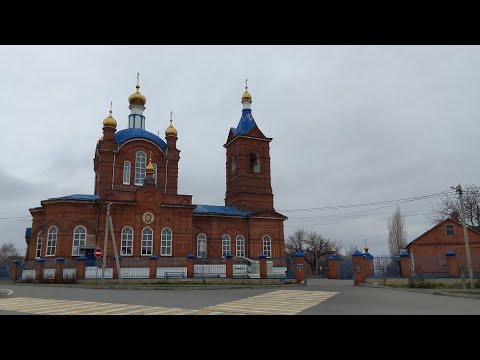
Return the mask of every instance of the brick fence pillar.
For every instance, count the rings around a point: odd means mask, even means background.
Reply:
[[[113,269],[112,271],[113,275],[113,279],[118,279],[119,277],[117,266],[117,265],[116,261],[117,257],[113,257]],[[120,256],[118,256],[118,261],[120,270],[121,272],[121,263],[122,257]]]
[[[267,278],[267,255],[262,253],[262,254],[259,255],[259,270],[260,278]]]
[[[76,279],[85,279],[86,271],[86,264],[87,258],[83,256],[79,256],[81,257],[76,258],[75,263],[76,275]]]
[[[65,259],[66,258],[60,257],[56,259],[55,276],[55,281],[57,282],[61,282],[63,279],[63,271]]]
[[[158,258],[157,256],[153,255],[149,257],[149,278],[151,279],[155,279],[157,274]]]
[[[361,283],[365,283],[366,273],[365,259],[363,255],[360,251],[356,250],[352,255],[353,269],[354,285],[358,285]]]
[[[17,281],[21,276],[20,272],[21,268],[20,263],[22,262],[19,260],[13,260],[10,267],[10,277],[12,281]]]
[[[447,268],[449,277],[459,277],[459,272],[457,259],[456,254],[457,253],[453,251],[449,251],[444,255],[446,255],[447,263]]]
[[[187,257],[187,278],[194,278],[194,262],[195,256],[192,254],[188,254]]]
[[[295,254],[295,268],[296,282],[299,283],[303,283],[305,280],[305,262],[304,255],[301,251],[297,251]]]
[[[407,278],[413,277],[412,276],[411,259],[410,254],[406,251],[402,251],[400,254],[400,261],[402,277]]]
[[[233,256],[229,253],[227,253],[225,257],[226,271],[226,278],[233,278]]]
[[[35,280],[37,280],[39,281],[43,279],[44,275],[44,267],[45,259],[39,258],[36,260],[35,269]]]
[[[329,257],[328,262],[328,267],[327,278],[330,279],[340,279],[340,257],[337,255],[333,255]]]

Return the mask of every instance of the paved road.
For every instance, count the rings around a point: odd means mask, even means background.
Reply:
[[[480,314],[480,300],[445,296],[383,288],[365,287],[354,287],[352,281],[317,279],[309,280],[307,286],[263,288],[213,289],[195,290],[191,289],[133,290],[101,289],[28,285],[18,285],[2,284],[2,288],[14,289],[14,294],[6,298],[0,298],[0,315],[11,314],[133,314],[139,315],[156,314],[189,315],[277,314],[292,315],[382,314]]]

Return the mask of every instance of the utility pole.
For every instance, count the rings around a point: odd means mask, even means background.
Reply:
[[[474,287],[474,282],[472,265],[470,249],[468,236],[466,224],[466,219],[464,206],[463,199],[462,194],[463,196],[463,191],[460,184],[455,188],[451,188],[455,189],[459,196],[460,203],[460,207],[462,219],[463,230],[464,234],[464,238],[466,249],[467,261],[469,272],[469,273],[471,288],[472,290]]]
[[[107,206],[107,211],[105,225],[105,229],[104,248],[103,255],[102,274],[102,285],[106,284],[105,283],[105,275],[106,263],[107,251],[108,231],[109,225],[110,207],[110,202]]]

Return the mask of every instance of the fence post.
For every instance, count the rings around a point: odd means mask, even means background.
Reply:
[[[87,259],[85,256],[81,256],[77,258],[76,258],[75,262],[76,274],[76,278],[79,279],[85,279],[86,267],[86,263]]]
[[[449,277],[459,277],[458,261],[457,260],[456,253],[457,252],[449,250],[445,255],[446,255],[447,263],[447,268]]]
[[[262,254],[259,255],[259,272],[260,278],[267,278],[267,263],[266,261],[267,255],[262,253]]]
[[[114,256],[113,259],[114,260],[113,265],[113,269],[112,271],[113,275],[113,279],[118,279],[119,277],[118,270],[116,265],[116,261],[117,257]],[[120,256],[118,256],[118,260],[120,269],[121,272],[121,263],[122,257]]]
[[[295,254],[295,268],[296,282],[299,283],[304,283],[305,281],[305,271],[304,267],[305,263],[304,259],[304,255],[301,251],[297,251]]]
[[[11,264],[10,271],[10,277],[12,281],[16,281],[22,276],[19,276],[20,265],[18,265],[22,262],[19,260],[13,260]]]
[[[154,255],[153,255],[149,257],[149,277],[150,279],[154,279],[156,278],[157,270],[158,257]]]
[[[328,267],[327,278],[330,279],[340,279],[340,257],[337,255],[331,255],[328,260]]]
[[[62,282],[63,278],[63,270],[65,258],[61,257],[60,257],[56,259],[55,276],[55,281],[58,282]]]
[[[233,256],[229,253],[228,252],[225,256],[226,263],[225,261],[226,267],[226,278],[233,278]]]
[[[187,278],[194,278],[194,262],[195,256],[192,254],[188,254],[187,257]]]
[[[407,251],[403,251],[400,253],[400,257],[401,267],[402,277],[407,278],[413,277],[412,276],[411,259],[410,255]]]
[[[44,275],[44,267],[45,259],[39,258],[36,260],[35,269],[35,280],[37,280],[39,281],[43,279]]]
[[[365,282],[365,276],[366,272],[365,265],[365,259],[363,255],[360,251],[356,250],[352,255],[353,269],[354,285],[358,285]]]

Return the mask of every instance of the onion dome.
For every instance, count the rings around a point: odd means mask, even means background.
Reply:
[[[250,93],[248,91],[248,87],[247,82],[248,84],[248,79],[246,79],[245,82],[245,90],[243,94],[242,95],[241,99],[241,103],[248,102],[252,103],[252,97]]]
[[[117,121],[113,118],[112,113],[112,102],[111,104],[111,108],[109,112],[109,116],[104,119],[103,122],[103,126],[105,127],[109,127],[116,128],[117,124]]]
[[[137,79],[136,92],[132,94],[128,97],[128,100],[130,105],[134,105],[145,106],[146,102],[146,97],[142,94],[139,91],[140,87],[139,82],[139,74],[137,74]]]
[[[146,167],[146,172],[150,173],[154,172],[154,167],[151,161],[152,161],[151,156],[151,150],[150,152],[150,156],[149,163]]]
[[[165,131],[165,135],[168,136],[177,136],[177,131],[173,125],[172,122],[172,116],[173,114],[171,110],[170,117],[170,124]]]

